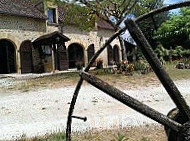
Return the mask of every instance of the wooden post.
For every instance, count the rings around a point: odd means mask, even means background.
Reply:
[[[134,63],[136,60],[136,45],[133,49],[132,47],[133,60]]]
[[[54,51],[55,55],[55,70],[58,70],[58,46],[59,45],[55,44],[55,53]]]
[[[54,51],[54,47],[52,43],[52,49],[51,47],[52,53],[52,70],[53,68],[52,72],[55,73],[55,60]]]

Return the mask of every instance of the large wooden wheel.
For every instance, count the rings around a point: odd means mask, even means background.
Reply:
[[[109,38],[106,42],[96,53],[92,58],[87,66],[84,71],[80,73],[80,79],[76,87],[71,103],[68,115],[67,127],[66,132],[66,140],[69,141],[71,140],[71,130],[72,118],[76,118],[81,119],[85,121],[87,119],[81,117],[73,116],[74,109],[77,98],[81,87],[84,80],[117,100],[144,115],[165,126],[167,137],[168,135],[168,141],[190,141],[190,112],[189,107],[178,89],[161,64],[159,60],[155,54],[147,40],[138,26],[137,23],[149,17],[160,13],[166,11],[187,6],[190,6],[190,1],[186,1],[172,5],[166,6],[152,11],[137,18],[133,20],[125,20],[126,27],[122,28]],[[133,98],[124,93],[118,89],[101,80],[95,76],[87,73],[92,65],[93,63],[106,47],[117,37],[126,30],[127,28],[131,35],[137,44],[141,49],[145,57],[151,66],[157,76],[163,85],[169,95],[175,104],[177,108],[169,112],[168,116],[162,114],[148,106]]]

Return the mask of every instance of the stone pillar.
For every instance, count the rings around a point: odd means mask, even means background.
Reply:
[[[18,74],[21,74],[21,61],[20,54],[20,50],[15,50],[16,52],[16,70]]]

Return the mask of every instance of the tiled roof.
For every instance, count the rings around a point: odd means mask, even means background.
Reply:
[[[19,16],[29,17],[34,18],[41,19],[45,19],[47,18],[45,14],[41,12],[35,7],[35,3],[34,3],[29,0],[0,0],[0,14],[5,14]]]
[[[48,44],[59,43],[61,41],[66,42],[70,40],[67,36],[64,35],[60,32],[56,31],[42,36],[41,36],[33,41],[34,46],[35,45],[40,44]],[[57,41],[57,39],[58,37],[60,41]]]
[[[107,22],[103,20],[102,20],[99,18],[97,18],[97,24],[98,28],[112,30],[114,30],[113,26]]]
[[[0,14],[5,14],[19,16],[35,18],[40,19],[47,19],[46,15],[35,7],[36,4],[40,2],[39,0],[36,2],[31,2],[31,0],[0,0]],[[97,22],[98,28],[112,30],[114,29],[108,22],[104,21],[99,18],[98,18]],[[59,5],[58,9],[59,15],[59,20],[60,22],[64,21],[64,6],[60,7]]]

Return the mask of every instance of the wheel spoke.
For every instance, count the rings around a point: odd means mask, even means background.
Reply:
[[[152,16],[152,15],[156,15],[160,13],[174,9],[183,7],[187,7],[190,6],[190,1],[184,1],[186,2],[181,2],[174,4],[172,4],[168,6],[164,6],[160,8],[156,9],[153,10],[140,16],[135,19],[135,23],[136,21],[137,23],[142,21]]]
[[[165,88],[169,95],[176,105],[185,118],[188,120],[190,119],[190,112],[189,107],[178,89],[172,80],[167,73],[157,57],[152,48],[148,42],[144,35],[136,23],[132,20],[128,20],[125,22],[131,35],[141,49],[144,55],[154,71],[161,82]]]
[[[112,86],[98,78],[93,75],[89,74],[85,72],[83,72],[80,74],[82,79],[86,81],[95,87],[99,89],[107,94],[112,97],[116,99],[122,103],[126,105],[144,115],[156,121],[161,124],[170,128],[177,132],[180,130],[181,126],[181,124],[171,119],[155,110],[137,100],[133,98],[116,88]]]

